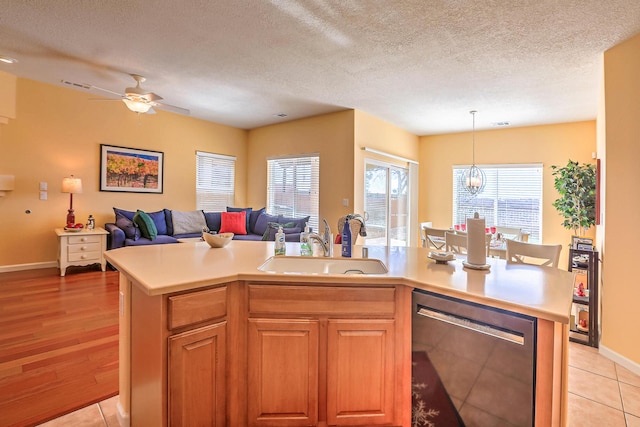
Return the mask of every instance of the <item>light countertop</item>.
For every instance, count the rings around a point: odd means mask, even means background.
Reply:
[[[386,275],[308,275],[271,273],[258,270],[259,266],[274,253],[274,242],[233,241],[223,248],[212,249],[204,242],[192,242],[121,248],[105,252],[105,258],[145,291],[149,295],[158,295],[240,280],[293,283],[401,284],[544,319],[564,323],[569,322],[573,291],[573,273],[553,268],[508,263],[503,259],[486,258],[491,270],[486,271],[464,268],[460,258],[443,266],[428,258],[429,250],[422,248],[369,246],[369,258],[380,259],[390,269]],[[299,255],[299,243],[287,243],[287,255]],[[360,258],[361,246],[355,246],[353,250],[354,258]],[[340,245],[334,247],[334,257],[340,258]]]

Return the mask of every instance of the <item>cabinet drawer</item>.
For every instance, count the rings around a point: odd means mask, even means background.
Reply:
[[[93,251],[91,252],[74,252],[68,254],[68,262],[90,261],[101,262],[101,251]]]
[[[100,243],[86,243],[80,244],[71,245],[67,247],[67,251],[69,255],[76,253],[87,252],[100,252],[101,246],[100,248]]]
[[[80,236],[69,236],[68,239],[68,244],[70,245],[74,245],[86,243],[100,243],[101,241],[101,236],[99,235],[82,235]]]
[[[352,287],[313,286],[267,285],[255,284],[257,285],[249,285],[249,314],[292,314],[341,315],[372,314],[386,316],[393,316],[395,312],[395,288],[368,287],[364,286]]]
[[[194,292],[186,294],[172,296],[168,297],[169,312],[168,323],[168,328],[173,329],[218,318],[226,316],[226,287],[218,288]]]

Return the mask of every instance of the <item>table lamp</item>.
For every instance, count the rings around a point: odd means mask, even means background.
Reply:
[[[70,205],[66,219],[66,224],[75,224],[75,216],[73,208],[73,193],[82,193],[82,182],[80,178],[76,178],[72,175],[69,177],[65,177],[62,182],[62,193],[70,193]]]

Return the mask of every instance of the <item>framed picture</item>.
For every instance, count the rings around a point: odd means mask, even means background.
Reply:
[[[130,192],[141,193],[163,193],[163,179],[164,157],[163,152],[121,147],[101,144],[100,173],[100,191]]]

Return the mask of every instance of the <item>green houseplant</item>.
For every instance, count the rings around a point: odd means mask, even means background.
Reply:
[[[574,234],[582,236],[586,230],[595,224],[596,190],[596,170],[595,165],[583,163],[583,164],[569,160],[566,166],[562,167],[556,166],[551,166],[552,174],[554,177],[554,185],[560,196],[553,204],[556,209],[565,219],[562,224],[565,228],[573,230]]]

